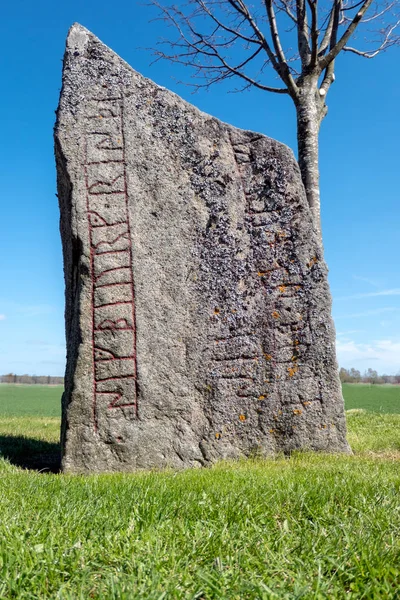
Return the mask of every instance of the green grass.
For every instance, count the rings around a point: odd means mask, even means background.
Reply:
[[[3,415],[0,419],[0,448],[11,460],[0,459],[0,599],[150,599],[315,599],[400,599],[400,414],[393,414],[391,397],[385,395],[378,403],[388,414],[371,413],[363,407],[347,412],[349,439],[354,456],[332,456],[300,452],[291,457],[220,464],[210,469],[180,472],[148,472],[129,475],[73,476],[46,474],[23,470],[16,465],[35,466],[35,457],[51,469],[51,459],[58,456],[59,418]],[[353,398],[351,387],[345,393],[347,407]]]
[[[400,524],[399,501],[400,473],[395,462],[302,454],[287,460],[251,461],[199,471],[80,477],[21,473],[7,467],[2,474],[0,504],[0,598],[111,598],[115,599],[210,598],[305,598],[397,598],[400,581]]]
[[[355,454],[364,454],[393,455],[400,459],[400,414],[396,415],[386,415],[370,413],[361,409],[354,409],[346,413],[348,433],[348,440],[352,449]]]
[[[63,386],[29,385],[0,384],[0,417],[17,416],[59,417],[61,413],[61,397],[63,390]]]
[[[382,385],[360,384],[344,384],[342,386],[346,409],[356,409],[361,408],[373,412],[389,414],[400,414],[400,385]]]
[[[60,459],[60,448],[59,444],[60,432],[60,419],[52,417],[0,417],[0,455],[9,460],[14,464],[26,468],[58,472]]]

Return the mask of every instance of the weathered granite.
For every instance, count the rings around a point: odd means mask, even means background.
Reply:
[[[82,26],[75,24],[69,33],[64,61],[63,82],[55,132],[56,154],[66,288],[67,367],[62,422],[63,469],[70,472],[132,470],[136,468],[200,466],[220,459],[305,449],[347,452],[343,403],[337,368],[327,271],[313,228],[297,164],[289,148],[260,134],[239,130],[203,113],[174,94],[141,76]]]

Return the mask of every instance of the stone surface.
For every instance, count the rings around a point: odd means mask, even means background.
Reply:
[[[219,459],[305,449],[348,452],[342,396],[337,369],[327,272],[313,229],[296,161],[287,147],[262,135],[233,128],[204,113],[137,73],[87,30],[76,23],[69,32],[63,70],[63,82],[55,133],[58,184],[66,286],[67,367],[62,422],[63,469],[70,472],[132,470],[136,468],[201,466]]]

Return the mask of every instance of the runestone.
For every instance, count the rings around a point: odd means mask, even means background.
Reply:
[[[173,93],[144,78],[82,26],[75,24],[69,32],[64,60],[63,81],[55,131],[55,145],[66,292],[67,365],[62,410],[62,467],[65,472],[108,472],[150,468],[203,466],[221,460],[255,455],[266,456],[301,449],[348,453],[343,403],[335,353],[335,338],[326,265],[313,227],[297,162],[289,148],[263,135],[234,128],[202,112]]]

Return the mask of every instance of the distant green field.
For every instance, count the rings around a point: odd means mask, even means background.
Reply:
[[[345,406],[346,410],[355,409],[363,409],[372,412],[388,414],[400,414],[400,385],[379,385],[357,384],[343,384],[343,393],[345,401]]]
[[[0,417],[34,416],[41,417],[60,417],[61,405],[62,386],[0,384]],[[400,414],[400,386],[391,386],[356,384],[343,384],[343,391],[346,410],[360,408],[372,412],[388,414]]]
[[[0,417],[19,417],[27,416],[50,417],[60,417],[61,411],[61,397],[63,390],[63,386],[31,385],[7,384],[0,384]]]

